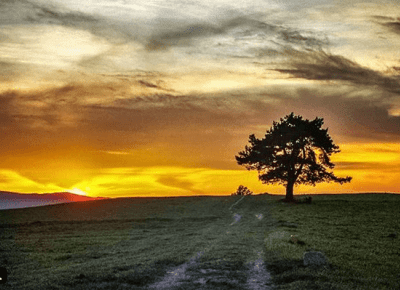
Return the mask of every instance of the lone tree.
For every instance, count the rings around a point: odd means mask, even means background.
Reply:
[[[279,123],[274,121],[272,126],[266,133],[264,139],[257,139],[253,134],[249,136],[249,140],[250,146],[246,145],[244,151],[239,152],[239,155],[235,157],[239,165],[243,165],[249,170],[257,170],[259,179],[262,183],[269,184],[277,183],[282,184],[286,187],[286,201],[294,201],[293,192],[294,185],[302,184],[315,186],[316,183],[333,181],[342,184],[351,181],[352,177],[340,178],[335,176],[329,169],[333,169],[335,165],[330,160],[330,156],[334,153],[340,152],[339,147],[334,144],[326,129],[322,129],[323,119],[318,117],[311,121],[295,115],[292,113],[280,119]]]

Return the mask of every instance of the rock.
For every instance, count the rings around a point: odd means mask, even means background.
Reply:
[[[318,266],[324,266],[328,264],[327,258],[325,256],[322,252],[316,251],[308,251],[310,252],[305,252],[303,255],[303,260],[304,266],[309,266],[313,267]]]
[[[0,267],[0,284],[5,284],[7,281],[7,271],[5,267]]]

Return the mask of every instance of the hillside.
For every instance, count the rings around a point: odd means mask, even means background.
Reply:
[[[16,193],[10,192],[0,191],[0,210],[12,209],[21,208],[42,206],[55,204],[75,202],[93,201],[94,200],[105,199],[103,198],[95,198],[74,194],[67,192],[63,192],[40,194],[26,194]]]

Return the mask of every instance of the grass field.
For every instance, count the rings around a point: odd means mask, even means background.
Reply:
[[[249,261],[254,261],[261,251],[276,289],[400,289],[400,246],[399,237],[389,237],[400,230],[400,195],[370,195],[329,195],[313,196],[313,204],[288,204],[279,202],[280,196],[263,195],[246,197],[232,208],[241,197],[196,197],[152,199],[119,199],[58,205],[35,208],[0,211],[0,264],[6,266],[9,273],[9,281],[1,289],[146,289],[167,275],[168,271],[196,257],[198,262],[186,269],[187,281],[172,289],[246,289],[246,279],[249,269]],[[315,249],[325,253],[330,263],[329,267],[313,270],[302,266],[302,254],[308,249]],[[208,276],[217,275],[227,277],[222,281],[213,280],[201,286],[190,283],[190,279],[204,279],[198,275]],[[292,244],[288,242],[290,235],[296,235],[305,245]],[[242,217],[238,223],[234,222],[233,213]]]
[[[270,251],[269,256],[270,267],[274,275],[274,282],[278,285],[278,289],[400,289],[400,237],[391,237],[391,234],[400,233],[400,195],[378,194],[363,194],[361,195],[314,195],[312,204],[297,204],[275,203],[272,212],[273,217],[277,220],[279,226],[266,236],[266,247]],[[302,256],[306,249],[314,249],[323,252],[327,256],[331,266],[316,272],[301,266]],[[299,240],[305,242],[304,246],[293,244],[287,242],[291,235],[296,235]]]
[[[206,289],[245,289],[239,285],[245,284],[246,261],[256,255],[255,246],[262,251],[264,234],[263,230],[268,220],[261,223],[254,217],[247,219],[244,214],[242,221],[234,226],[229,226],[233,222],[230,207],[239,197],[194,197],[190,198],[144,199],[121,199],[69,204],[26,209],[0,211],[1,229],[0,263],[2,260],[9,272],[9,280],[3,289],[95,289],[144,289],[167,274],[169,270],[201,254],[198,264],[202,263],[209,271],[225,273],[235,276],[235,285],[227,285],[228,279],[219,285],[205,285]],[[192,285],[182,289],[199,289],[196,285]],[[195,276],[198,271],[192,267],[189,271]],[[262,214],[267,209],[260,208]]]

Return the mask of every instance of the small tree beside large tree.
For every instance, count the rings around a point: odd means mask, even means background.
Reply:
[[[280,122],[273,122],[273,126],[267,131],[263,139],[257,139],[254,134],[249,136],[249,141],[250,145],[246,145],[244,151],[239,152],[239,155],[235,157],[239,165],[243,165],[249,170],[257,170],[259,179],[262,183],[269,184],[283,184],[286,188],[286,201],[294,201],[293,191],[293,187],[300,184],[311,185],[315,186],[318,182],[328,182],[333,181],[342,184],[351,181],[352,177],[338,178],[331,171],[335,166],[330,160],[331,154],[340,152],[339,147],[334,144],[326,129],[322,129],[323,119],[318,117],[311,121],[295,115],[292,113],[280,119]]]

